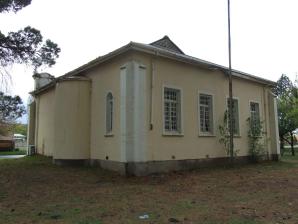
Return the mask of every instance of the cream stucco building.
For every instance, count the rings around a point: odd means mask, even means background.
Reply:
[[[62,76],[55,78],[45,73],[35,75],[36,89],[31,93],[35,100],[30,105],[28,144],[35,145],[37,153],[53,157],[54,163],[60,164],[69,163],[96,164],[106,169],[114,170],[124,174],[144,175],[151,173],[194,168],[208,165],[225,163],[228,159],[225,151],[219,141],[218,127],[222,122],[227,107],[228,91],[228,78],[225,67],[186,55],[166,36],[150,44],[144,44],[132,42],[108,54],[98,58]],[[238,71],[233,71],[233,91],[235,111],[235,136],[234,140],[235,148],[238,152],[237,161],[247,161],[249,154],[247,133],[248,129],[246,120],[253,115],[258,116],[263,122],[265,134],[265,155],[267,159],[279,159],[278,131],[275,98],[271,92],[274,82]]]

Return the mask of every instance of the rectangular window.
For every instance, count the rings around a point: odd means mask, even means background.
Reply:
[[[233,99],[232,104],[232,108],[233,124],[233,134],[236,135],[240,135],[239,126],[239,112],[238,103],[238,99]],[[229,112],[230,104],[230,99],[227,99],[228,112]],[[229,124],[229,120],[228,121],[228,126]],[[229,116],[227,117],[229,118]]]
[[[213,115],[212,100],[212,95],[203,94],[199,94],[199,106],[200,132],[210,134],[214,133],[213,132]]]
[[[114,110],[113,105],[113,97],[112,93],[108,93],[106,97],[106,134],[111,134],[113,129],[113,108]]]
[[[164,130],[167,132],[177,133],[181,133],[181,91],[178,89],[164,87]]]
[[[254,124],[256,124],[260,122],[259,104],[259,103],[254,102],[250,102],[250,108],[251,122]]]

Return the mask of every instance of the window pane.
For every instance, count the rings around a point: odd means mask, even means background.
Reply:
[[[212,95],[200,94],[200,100],[199,98],[200,104],[200,111],[199,109],[200,115],[200,131],[203,132],[211,133],[213,132],[213,128],[212,121],[213,123],[212,100]]]
[[[260,121],[259,105],[258,103],[252,102],[251,101],[250,106],[251,121],[253,125],[257,125]]]
[[[164,128],[166,131],[175,132],[180,132],[180,121],[181,123],[180,116],[181,111],[180,104],[180,90],[169,88],[164,88]]]
[[[110,133],[112,132],[113,122],[113,97],[111,93],[108,93],[106,99],[106,133]]]

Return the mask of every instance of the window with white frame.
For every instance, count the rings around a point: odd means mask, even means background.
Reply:
[[[212,134],[213,132],[213,106],[212,108],[213,102],[212,102],[213,100],[212,95],[203,94],[199,94],[199,110],[200,128],[200,132],[204,134]]]
[[[113,129],[113,97],[112,93],[109,92],[106,97],[106,134],[111,134]]]
[[[233,99],[232,102],[232,109],[233,125],[233,134],[236,135],[240,135],[239,124],[239,112],[238,103],[238,99]],[[229,113],[230,104],[230,100],[228,97],[227,101],[228,111]],[[230,123],[228,119],[228,121],[228,126]],[[229,116],[228,117],[229,119]]]
[[[260,116],[259,107],[259,103],[254,102],[250,102],[250,108],[251,122],[255,125],[260,122]]]
[[[164,131],[174,133],[181,133],[181,90],[172,88],[165,87],[164,90]]]

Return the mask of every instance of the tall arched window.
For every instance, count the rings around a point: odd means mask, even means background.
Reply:
[[[106,134],[111,134],[113,129],[113,96],[111,92],[109,92],[106,97]]]

